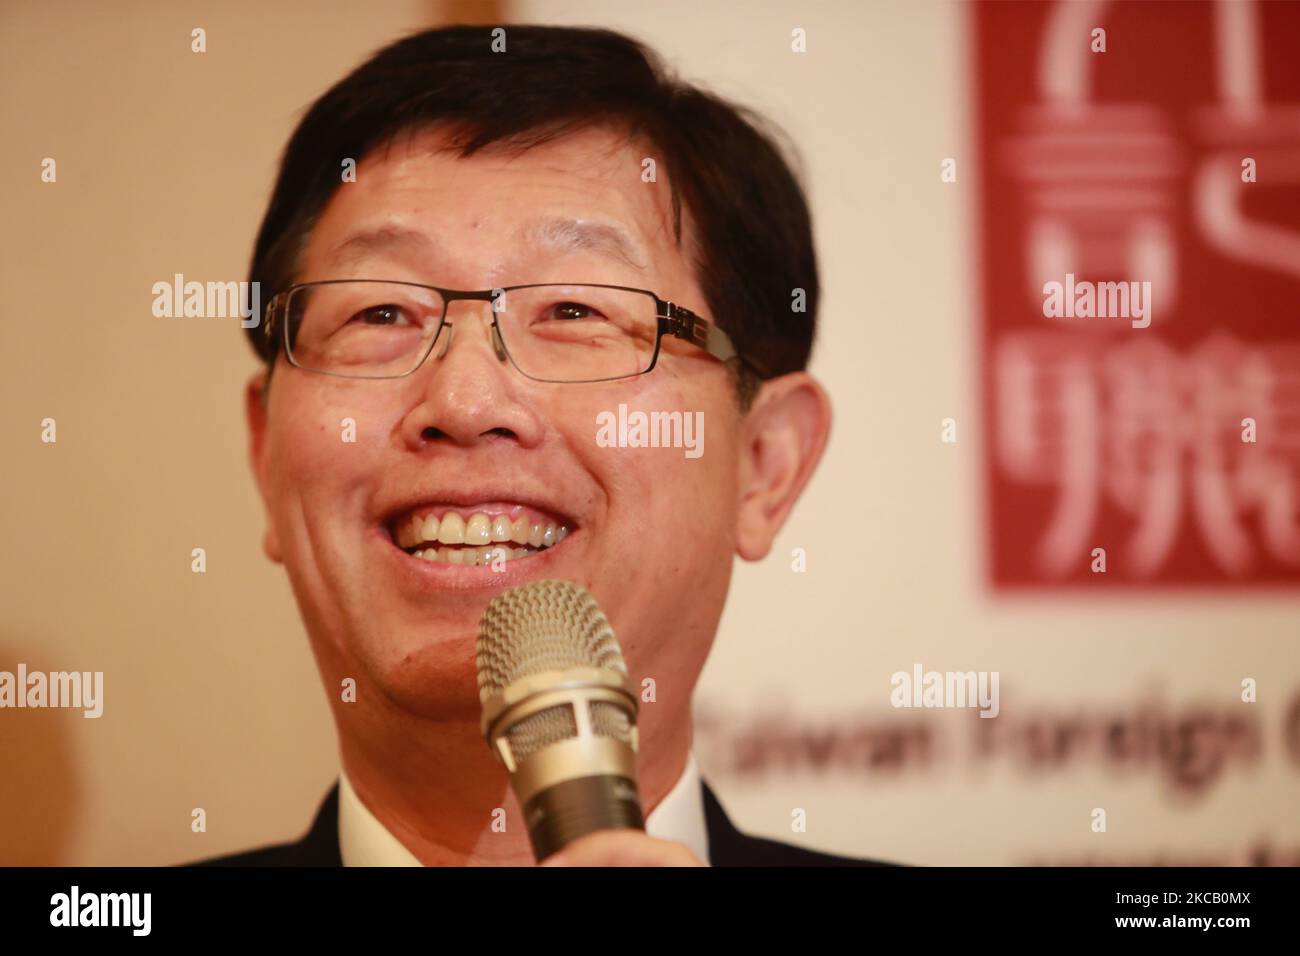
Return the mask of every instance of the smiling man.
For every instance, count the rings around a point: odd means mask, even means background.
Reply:
[[[289,143],[253,258],[251,277],[270,298],[265,326],[249,331],[266,367],[246,389],[252,464],[266,509],[265,553],[288,570],[340,735],[341,776],[303,840],[211,861],[230,865],[531,865],[533,853],[505,772],[481,737],[474,651],[479,618],[491,597],[528,580],[563,579],[583,585],[599,602],[619,637],[634,684],[653,677],[658,700],[640,707],[638,773],[647,831],[609,830],[574,842],[551,861],[576,864],[839,864],[859,862],[747,836],[732,827],[693,760],[691,698],[722,613],[734,558],[762,559],[820,458],[831,419],[825,392],[807,373],[819,287],[806,200],[777,147],[738,109],[667,76],[643,46],[609,31],[507,26],[503,52],[487,26],[422,32],[383,50],[313,104]],[[598,423],[618,411],[681,413],[707,428],[707,453],[692,458],[678,449],[597,441]],[[505,808],[506,829],[493,826],[495,809]]]

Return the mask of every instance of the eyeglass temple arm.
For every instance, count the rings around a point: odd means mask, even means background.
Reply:
[[[266,304],[264,312],[264,320],[262,326],[263,335],[268,339],[272,339],[275,334],[275,330],[278,323],[279,314],[283,306],[283,302],[287,295],[284,291],[272,297]]]
[[[729,335],[690,310],[667,301],[664,318],[667,332],[676,338],[691,342],[703,348],[710,354],[724,362],[737,359],[747,364],[761,375],[765,374],[764,370],[751,360],[739,353]]]

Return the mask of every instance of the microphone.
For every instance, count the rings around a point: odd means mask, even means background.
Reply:
[[[511,786],[522,808],[535,858],[538,862],[586,833],[613,827],[645,828],[636,784],[637,698],[613,630],[594,598],[582,587],[562,580],[533,581],[506,591],[491,601],[480,620],[476,654],[483,732],[489,746],[509,773]]]

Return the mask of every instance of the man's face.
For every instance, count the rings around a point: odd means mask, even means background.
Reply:
[[[267,552],[285,564],[317,652],[363,684],[367,679],[405,709],[429,716],[478,713],[474,647],[478,620],[490,597],[525,581],[558,578],[580,583],[599,601],[621,640],[632,678],[654,677],[660,688],[688,696],[709,648],[725,596],[736,540],[739,414],[725,367],[696,347],[665,338],[657,367],[641,377],[595,384],[550,384],[527,379],[492,350],[489,302],[455,301],[446,313],[455,331],[447,352],[442,337],[424,365],[406,379],[356,380],[311,373],[279,361],[265,411],[251,414],[255,468],[268,511]],[[464,160],[429,133],[361,159],[355,182],[340,186],[309,236],[296,280],[389,279],[460,289],[489,289],[527,283],[602,283],[649,289],[712,320],[686,254],[673,237],[667,181],[642,182],[643,152],[611,132],[595,129],[520,153],[489,149]],[[401,547],[423,515],[445,524],[449,513],[472,520],[567,526],[563,541],[509,561],[473,565],[418,558]],[[630,411],[704,413],[704,455],[689,459],[682,448],[600,447],[597,418],[624,403]],[[622,232],[632,261],[619,254],[593,225]],[[355,423],[355,439],[345,442],[348,418]]]

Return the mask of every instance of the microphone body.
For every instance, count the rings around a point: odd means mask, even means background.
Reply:
[[[593,598],[581,587],[564,581],[540,581],[509,590],[491,601],[481,620],[477,656],[482,713],[481,728],[491,749],[509,773],[511,786],[521,806],[536,860],[540,861],[586,833],[609,828],[645,828],[636,783],[637,697],[612,630]]]

